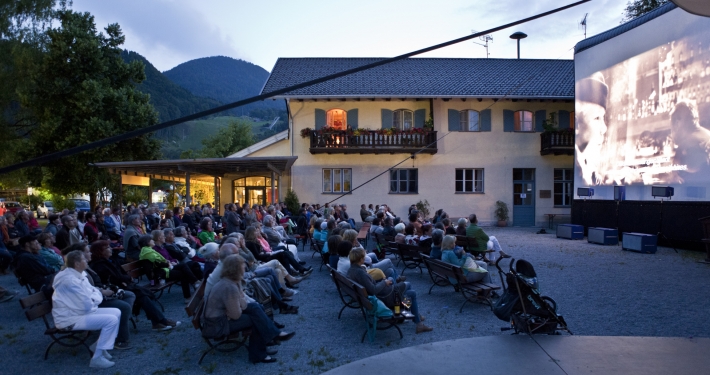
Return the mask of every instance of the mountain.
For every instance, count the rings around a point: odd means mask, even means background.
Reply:
[[[146,80],[137,85],[138,90],[151,95],[150,102],[158,112],[160,123],[173,119],[181,117],[212,108],[222,104],[218,100],[207,98],[197,96],[186,89],[178,85],[166,77],[159,71],[143,56],[135,52],[124,50],[121,57],[127,62],[131,62],[135,60],[142,61],[145,67]]]
[[[181,64],[163,73],[167,78],[198,96],[212,98],[224,103],[229,103],[250,97],[258,95],[269,76],[269,72],[257,65],[245,61],[223,56],[214,56],[192,60]],[[281,100],[276,101],[266,100],[235,109],[233,113],[238,115],[247,114],[249,110],[257,108],[271,108],[285,111],[285,103]]]

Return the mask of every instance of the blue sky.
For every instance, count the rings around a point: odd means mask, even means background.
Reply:
[[[390,57],[470,34],[474,30],[481,31],[575,2],[571,0],[449,0],[445,1],[395,0],[324,1],[318,0],[289,1],[146,0],[97,1],[93,0],[74,0],[73,9],[92,13],[100,30],[110,23],[119,23],[126,36],[125,48],[142,54],[160,70],[165,71],[183,62],[202,57],[222,55],[249,61],[270,71],[278,57]],[[521,58],[572,59],[574,45],[583,39],[583,31],[578,23],[589,12],[587,35],[591,36],[619,25],[626,0],[594,0],[586,4],[522,25],[495,33],[489,49],[491,58],[515,58],[516,52],[515,41],[508,36],[518,30],[530,35],[521,42]],[[470,42],[463,43],[425,54],[430,57],[485,58],[485,48]]]

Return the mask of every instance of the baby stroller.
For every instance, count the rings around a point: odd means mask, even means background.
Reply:
[[[511,324],[511,327],[500,328],[502,331],[513,330],[517,333],[540,334],[559,334],[560,329],[572,334],[568,328],[563,317],[557,313],[557,304],[551,297],[540,295],[536,272],[531,264],[524,260],[511,259],[509,266],[509,272],[504,272],[499,265],[500,261],[505,258],[512,258],[503,252],[495,264],[505,291],[495,305],[493,311],[498,318]]]

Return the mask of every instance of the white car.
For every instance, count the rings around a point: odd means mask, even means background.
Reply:
[[[51,201],[46,201],[42,204],[40,204],[37,208],[37,218],[42,218],[40,217],[48,218],[48,216],[54,213],[54,209],[53,204]]]

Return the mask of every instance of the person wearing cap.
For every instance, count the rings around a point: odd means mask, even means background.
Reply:
[[[20,249],[14,261],[15,272],[22,281],[27,284],[36,291],[39,291],[42,286],[48,283],[52,275],[56,272],[47,263],[40,254],[41,246],[34,235],[30,234],[22,237],[19,241]]]
[[[604,163],[602,163],[603,151],[605,144],[607,129],[605,118],[606,112],[608,89],[602,74],[598,72],[589,77],[581,80],[576,84],[576,98],[575,109],[577,123],[575,130],[575,145],[576,159],[581,171],[583,179],[586,185],[598,185],[604,182],[606,172],[602,170]]]

